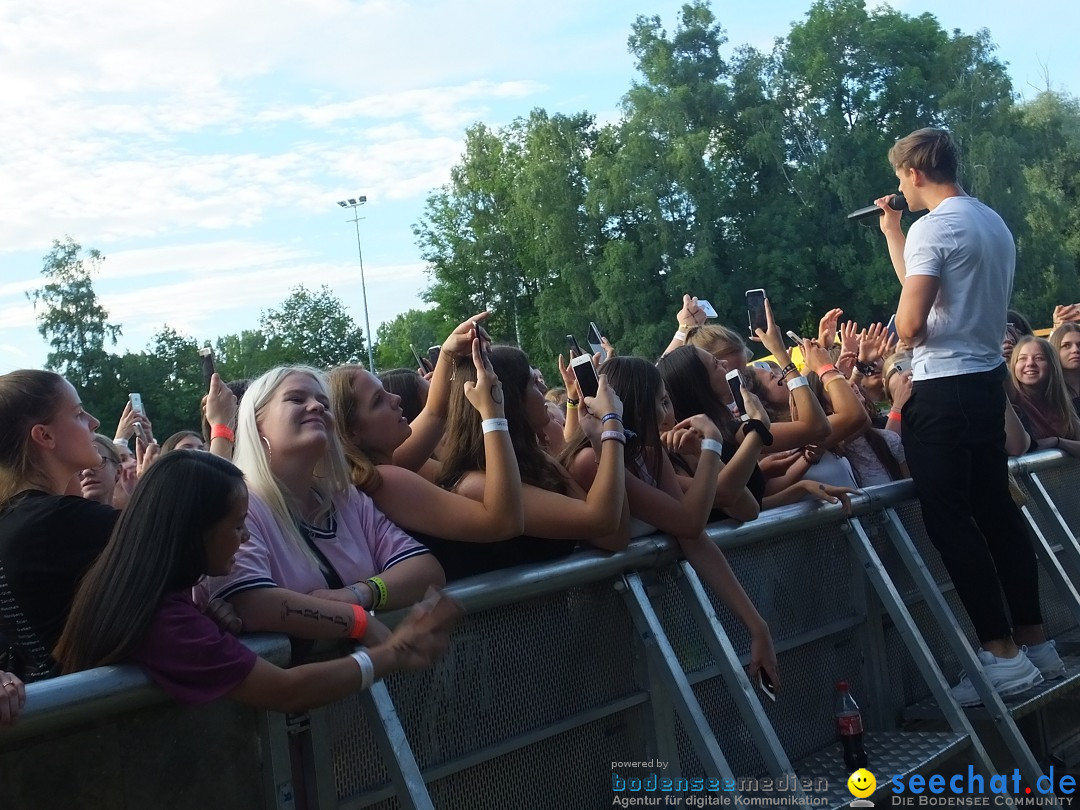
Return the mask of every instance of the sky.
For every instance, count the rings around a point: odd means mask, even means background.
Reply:
[[[681,3],[668,0],[439,1],[435,0],[187,0],[179,4],[148,0],[5,0],[0,5],[0,66],[5,98],[0,131],[0,372],[43,365],[48,351],[26,293],[42,285],[41,257],[66,234],[107,256],[94,288],[123,335],[113,351],[140,351],[165,324],[202,342],[257,326],[260,313],[281,303],[296,285],[329,286],[363,328],[364,312],[355,226],[337,200],[366,194],[359,227],[371,328],[423,303],[420,295],[429,282],[412,232],[429,194],[446,181],[463,150],[465,129],[478,120],[499,127],[539,106],[551,113],[589,111],[603,121],[617,119],[620,100],[636,76],[626,37],[637,14],[657,15],[673,30]],[[901,0],[891,5],[909,14],[933,13],[947,30],[988,28],[1020,94],[1029,97],[1047,86],[1080,95],[1080,52],[1073,44],[1076,10],[1057,0],[1019,5],[1011,0]],[[733,46],[747,43],[767,49],[805,15],[811,0],[752,3],[713,0],[712,8]]]

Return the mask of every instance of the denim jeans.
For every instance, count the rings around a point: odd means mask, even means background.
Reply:
[[[1005,393],[1003,386],[1006,371],[1003,365],[990,372],[918,381],[902,412],[902,438],[908,465],[921,503],[925,527],[948,572],[981,642],[1010,638],[1012,625],[1042,624],[1038,595],[1038,567],[1029,527],[1009,491],[1004,426]]]

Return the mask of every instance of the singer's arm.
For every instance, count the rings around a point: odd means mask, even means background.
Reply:
[[[890,207],[889,203],[895,195],[889,195],[875,200],[875,204],[883,211],[879,224],[882,231],[886,238],[890,259],[901,285],[905,284],[906,276],[906,265],[904,259],[904,252],[906,244],[906,237],[900,226],[902,211],[895,210]]]
[[[921,345],[925,339],[927,320],[940,288],[940,280],[937,276],[923,275],[911,275],[904,280],[901,294],[896,313],[895,325],[898,336],[906,343],[913,347]]]

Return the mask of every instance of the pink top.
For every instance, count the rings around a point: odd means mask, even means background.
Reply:
[[[347,492],[335,496],[328,527],[322,529],[300,524],[309,546],[324,568],[333,570],[343,585],[355,584],[385,571],[403,560],[430,552],[382,514],[367,495],[350,486]],[[230,572],[227,576],[205,578],[195,588],[195,601],[203,606],[213,598],[225,598],[242,591],[255,588],[278,587],[301,593],[332,587],[321,569],[279,525],[270,508],[253,493],[249,497],[247,527],[251,536],[239,549]]]

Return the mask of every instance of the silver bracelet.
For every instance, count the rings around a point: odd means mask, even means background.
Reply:
[[[350,591],[357,599],[357,604],[364,608],[364,602],[360,588],[360,582],[355,584],[346,586],[346,589]],[[372,596],[372,600],[374,601],[374,594],[371,590],[371,586],[367,585]]]
[[[365,649],[361,648],[350,655],[361,669],[362,683],[362,690],[369,690],[375,681],[374,668],[372,660]]]

